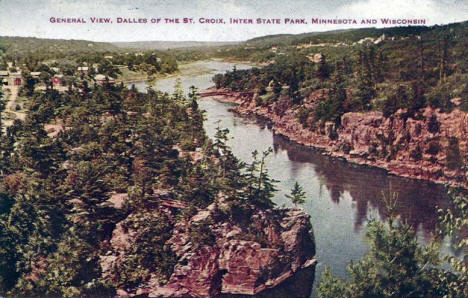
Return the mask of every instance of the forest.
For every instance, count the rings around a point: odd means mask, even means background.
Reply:
[[[264,38],[249,42],[260,46],[244,50],[235,48],[228,50],[225,54],[234,58],[244,51],[254,51],[261,55],[270,55],[268,66],[245,71],[232,72],[214,77],[216,87],[226,87],[232,90],[258,90],[262,101],[274,101],[279,99],[280,95],[288,95],[296,105],[315,90],[324,89],[328,91],[315,111],[306,111],[314,114],[314,119],[326,121],[338,121],[345,112],[354,111],[381,110],[387,118],[401,108],[408,108],[408,117],[419,109],[427,105],[447,111],[451,110],[454,105],[449,99],[461,97],[460,108],[468,111],[467,95],[468,91],[467,76],[467,42],[466,38],[468,27],[467,23],[459,23],[441,27],[370,29],[351,30],[338,33],[315,34],[310,37],[296,37],[293,48],[288,44],[282,53],[273,53],[268,42],[271,38]],[[361,38],[371,38],[361,43],[337,47],[324,43],[355,42]],[[306,47],[297,49],[297,44],[321,42],[318,47]],[[274,46],[280,48],[283,44],[277,40],[289,40],[280,36],[275,39]],[[374,39],[383,34],[387,37],[377,44]],[[264,44],[268,45],[266,50],[261,50]],[[269,86],[269,94],[265,92]],[[252,59],[251,55],[245,58]]]
[[[0,167],[0,294],[11,296],[113,296],[119,287],[135,288],[154,275],[164,285],[178,260],[166,243],[174,232],[175,223],[183,221],[215,202],[223,202],[217,210],[217,217],[209,220],[237,222],[247,232],[237,236],[243,239],[256,239],[267,246],[265,235],[245,215],[271,209],[274,205],[271,200],[275,190],[274,183],[263,166],[265,155],[255,153],[256,158],[252,164],[243,163],[233,156],[226,144],[228,132],[220,128],[213,142],[206,137],[203,127],[203,113],[198,108],[195,87],[186,97],[179,88],[171,95],[150,89],[146,94],[119,84],[106,84],[99,86],[87,86],[62,93],[52,89],[33,93],[26,121],[15,120],[14,124],[1,130]],[[110,249],[109,242],[117,225],[139,232],[134,244],[111,274],[103,276],[100,259]],[[196,247],[213,244],[214,235],[208,222],[190,227],[190,243]],[[160,206],[165,199],[185,207],[172,213]],[[122,194],[126,199],[117,203],[112,199]],[[195,154],[200,156],[195,159],[190,157]]]

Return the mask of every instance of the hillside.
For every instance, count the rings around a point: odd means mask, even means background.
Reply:
[[[113,42],[112,44],[120,48],[126,48],[146,50],[165,50],[170,49],[191,48],[214,47],[233,45],[237,42],[210,42],[188,41],[140,41],[138,42]]]
[[[379,29],[360,29],[307,35],[266,37],[253,40],[257,47],[229,49],[222,54],[239,59],[268,58],[265,68],[235,71],[213,77],[216,86],[227,99],[241,103],[239,111],[263,116],[272,120],[275,131],[301,143],[325,149],[328,154],[341,157],[356,163],[378,166],[398,175],[435,181],[468,187],[468,141],[467,137],[468,83],[468,21],[444,26],[422,27],[402,27]],[[275,48],[262,48],[273,40],[279,42]]]
[[[41,54],[52,54],[58,56],[80,53],[111,52],[119,51],[118,47],[109,43],[101,42],[97,42],[82,40],[49,39],[45,39],[30,37],[14,37],[0,36],[0,49],[8,55],[21,57],[30,55]]]
[[[344,47],[360,44],[366,40],[375,40],[380,37],[383,36],[398,40],[424,35],[430,36],[441,31],[447,30],[458,31],[461,35],[468,22],[462,22],[441,26],[434,26],[430,27],[424,26],[391,27],[387,28],[364,28],[328,31],[324,32],[313,32],[298,34],[281,34],[264,36],[251,39],[236,45],[223,47],[222,49],[212,53],[215,57],[257,62],[269,62],[279,55],[290,54],[301,48],[303,48],[298,52],[307,53],[304,49],[309,47],[315,51],[325,51],[325,54],[339,55],[350,54],[349,49],[344,49]],[[356,51],[351,54],[356,55]]]

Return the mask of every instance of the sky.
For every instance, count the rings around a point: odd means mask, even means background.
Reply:
[[[468,20],[468,0],[295,0],[274,0],[270,1],[256,0],[130,0],[0,0],[0,36],[26,36],[42,38],[81,39],[96,41],[152,41],[156,40],[179,41],[240,41],[259,36],[284,33],[299,33],[371,26],[382,27],[380,18],[401,19],[426,19],[426,25],[445,24]],[[255,23],[257,18],[272,19],[280,19],[281,24],[229,24],[229,18],[252,18]],[[320,25],[311,23],[311,18],[356,19],[358,24],[342,25],[335,24]],[[51,23],[51,17],[60,18],[82,18],[88,23]],[[193,18],[193,24],[166,24],[164,18],[179,18],[182,23],[184,18]],[[117,23],[117,18],[146,19],[148,23]],[[284,18],[304,18],[308,24],[284,24]],[[214,19],[223,18],[225,24],[207,24],[198,22],[200,18]],[[104,24],[92,24],[90,17],[109,18],[114,23]],[[359,23],[363,19],[373,19],[379,21],[375,24],[364,25]],[[161,20],[157,23],[151,23],[152,18]]]

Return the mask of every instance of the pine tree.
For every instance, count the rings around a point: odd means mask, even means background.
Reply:
[[[269,177],[268,171],[265,166],[266,158],[274,151],[270,148],[262,153],[262,157],[259,159],[257,150],[252,153],[253,162],[247,167],[244,177],[246,184],[246,195],[249,200],[257,205],[262,207],[269,208],[274,206],[274,204],[271,200],[276,190],[275,185],[277,181]]]
[[[182,83],[180,78],[177,78],[174,85],[174,89],[173,96],[174,100],[178,101],[182,101],[184,98],[184,93],[182,87]]]
[[[198,96],[198,89],[194,86],[192,85],[191,87],[190,85],[188,97],[191,101],[190,106],[191,104],[192,111],[197,111],[198,109],[198,102],[197,104]]]
[[[282,90],[282,86],[281,85],[277,80],[273,80],[273,83],[272,90],[275,95],[276,99],[277,98],[279,97]]]
[[[3,130],[2,115],[4,111],[6,108],[6,103],[4,99],[3,98],[3,93],[1,89],[0,87],[0,139],[3,133]]]
[[[316,73],[316,75],[319,79],[324,80],[329,78],[330,76],[330,70],[326,60],[326,58],[323,54],[322,57],[322,58],[319,63],[318,66]]]
[[[304,204],[305,202],[306,194],[298,183],[299,182],[295,182],[294,186],[291,190],[291,193],[288,195],[286,195],[287,198],[291,200],[292,203],[296,206],[299,204]]]

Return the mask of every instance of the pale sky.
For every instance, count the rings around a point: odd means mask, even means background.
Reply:
[[[64,0],[0,0],[0,36],[31,36],[41,38],[81,39],[97,41],[147,41],[152,40],[185,41],[239,41],[264,35],[284,33],[297,33],[364,27],[364,25],[319,25],[310,23],[312,18],[339,18],[360,20],[364,18],[378,19],[382,18],[403,19],[409,18],[426,19],[426,25],[453,23],[468,20],[468,0],[295,0],[275,0],[271,1],[255,0],[201,0],[197,1],[181,0]],[[254,18],[281,18],[281,24],[267,25],[229,24],[229,18]],[[194,18],[194,24],[165,24],[163,19],[157,24],[150,23],[151,18],[185,18]],[[50,24],[50,17],[65,18],[84,18],[87,24]],[[147,24],[117,24],[117,17],[126,18],[147,18]],[[199,18],[224,18],[225,24],[199,24]],[[113,24],[92,24],[89,17],[110,17]],[[308,24],[284,24],[284,18],[305,18]],[[383,27],[379,22],[375,27]]]

